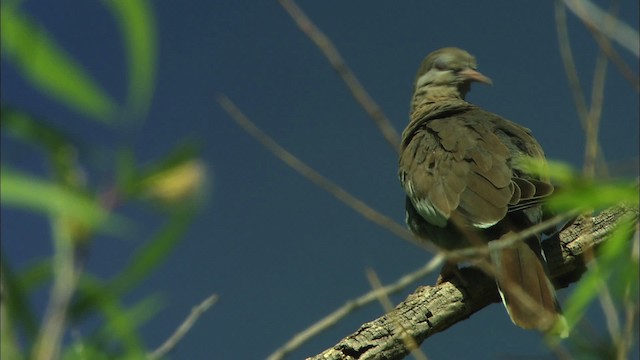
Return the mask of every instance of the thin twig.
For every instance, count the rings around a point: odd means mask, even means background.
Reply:
[[[596,173],[596,163],[599,149],[598,136],[604,98],[604,91],[607,67],[607,58],[605,53],[601,50],[597,55],[592,88],[591,101],[591,105],[588,117],[585,131],[586,135],[584,173],[587,178],[593,178]],[[602,26],[607,28],[613,25],[610,23],[614,20],[614,16],[617,11],[617,2],[613,2],[610,11],[610,15]],[[599,33],[595,38],[600,38],[605,37]]]
[[[604,98],[604,89],[607,65],[607,58],[603,52],[599,52],[596,62],[592,90],[591,107],[588,116],[585,131],[585,149],[584,172],[585,177],[592,178],[596,175],[596,163],[598,156],[598,152],[600,148],[598,137]]]
[[[437,269],[442,264],[444,257],[442,254],[438,254],[422,267],[415,271],[405,275],[392,284],[371,291],[362,295],[355,299],[348,302],[308,328],[297,334],[291,339],[267,358],[269,360],[278,360],[282,359],[288,354],[292,352],[301,346],[306,342],[332,326],[354,311],[377,300],[379,295],[387,296],[398,292]]]
[[[580,122],[583,128],[587,131],[589,120],[589,108],[586,102],[584,93],[583,93],[572,52],[569,37],[566,19],[566,12],[562,0],[555,0],[555,14],[556,28],[558,37],[560,54],[562,59],[571,93],[573,98]],[[598,167],[605,175],[608,172],[602,149],[599,145],[597,149]]]
[[[630,26],[601,9],[589,0],[563,0],[566,7],[570,10],[584,22],[589,24],[594,27],[599,29],[602,34],[612,39],[637,57],[640,57],[640,38],[637,31]],[[602,26],[609,21],[613,26]]]
[[[600,48],[604,52],[607,57],[616,67],[620,73],[630,84],[636,92],[640,92],[640,80],[635,72],[628,66],[620,55],[612,45],[610,40],[599,32],[600,31],[586,22],[585,25]]]
[[[160,359],[170,352],[181,340],[193,326],[197,321],[201,315],[205,312],[217,302],[218,298],[218,294],[213,294],[196,306],[192,308],[191,312],[187,317],[167,340],[155,350],[148,354],[147,358],[150,360],[156,360]]]
[[[585,99],[577,72],[571,48],[568,31],[567,24],[565,7],[562,2],[562,0],[555,0],[555,15],[556,27],[559,44],[560,55],[562,59],[570,89],[572,94],[578,115],[582,125],[586,125],[588,114],[588,107]]]
[[[536,235],[565,222],[574,217],[580,212],[574,211],[557,215],[529,227],[512,235],[506,236],[498,240],[489,241],[489,246],[480,246],[465,248],[458,250],[443,252],[446,259],[454,262],[489,254],[493,251],[514,247],[519,242],[531,236]]]
[[[242,113],[230,99],[223,95],[218,95],[217,100],[220,105],[231,117],[240,126],[250,135],[263,145],[270,152],[290,167],[316,185],[329,193],[367,219],[380,226],[403,239],[420,246],[429,246],[417,242],[411,232],[402,225],[372,208],[362,201],[349,193],[289,152],[259,128],[246,116]]]
[[[313,42],[321,51],[349,89],[356,100],[378,127],[383,136],[396,152],[399,152],[400,136],[382,110],[371,97],[346,63],[333,43],[306,15],[300,7],[292,0],[279,0],[280,5],[284,8],[300,28]]]

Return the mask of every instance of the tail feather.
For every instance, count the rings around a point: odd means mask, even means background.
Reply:
[[[568,334],[567,322],[562,315],[556,297],[555,290],[549,279],[545,270],[539,242],[535,237],[529,241],[520,242],[516,247],[491,251],[491,262],[495,269],[496,282],[505,307],[513,323],[525,329],[533,329],[565,338]]]

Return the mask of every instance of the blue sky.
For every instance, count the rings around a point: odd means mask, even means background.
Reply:
[[[266,132],[314,168],[378,210],[402,223],[404,197],[396,177],[397,158],[363,110],[356,104],[332,68],[276,1],[157,1],[152,3],[158,28],[157,88],[145,123],[115,129],[90,122],[30,87],[10,64],[2,62],[2,100],[37,113],[73,135],[97,146],[132,145],[140,162],[150,162],[186,140],[202,143],[202,157],[213,177],[210,198],[169,260],[124,301],[131,304],[148,294],[161,294],[167,306],[141,329],[148,348],[154,348],[166,338],[197,303],[212,292],[221,295],[218,304],[205,314],[173,353],[174,359],[262,359],[294,335],[347,301],[369,290],[364,269],[372,268],[387,283],[420,266],[432,256],[371,223],[282,164],[232,122],[215,101],[216,93],[224,93]],[[416,0],[393,3],[385,1],[303,1],[299,4],[336,45],[343,56],[399,132],[406,125],[413,78],[424,55],[443,46],[462,47],[476,56],[480,71],[493,79],[493,87],[476,85],[466,99],[531,129],[549,157],[581,167],[584,149],[583,136],[559,54],[552,1],[433,2]],[[99,3],[67,1],[57,2],[24,2],[23,9],[35,19],[117,100],[126,97],[126,64],[120,36],[111,15]],[[502,307],[495,304],[425,342],[421,348],[433,359],[475,358],[489,359],[548,354],[538,334],[513,327]],[[607,159],[617,173],[633,174],[638,155],[638,95],[613,66],[608,67],[600,141]],[[19,268],[52,252],[45,218],[3,208],[2,250],[13,266]],[[139,225],[139,233],[126,239],[97,238],[87,264],[88,271],[108,279],[159,226],[156,218],[134,208],[128,213]],[[316,354],[384,312],[377,303],[355,313],[293,354],[292,359]],[[574,15],[567,14],[576,65],[585,92],[588,96],[598,47],[589,33]],[[31,173],[44,174],[46,169],[36,152],[2,136],[2,162]],[[624,2],[620,12],[625,22],[638,29],[638,2]],[[94,184],[106,184],[104,170],[89,180]],[[637,59],[621,49],[624,59],[636,70]],[[392,299],[400,302],[413,288]],[[560,291],[561,299],[571,292],[571,288]],[[435,274],[423,281],[428,284],[435,282]]]

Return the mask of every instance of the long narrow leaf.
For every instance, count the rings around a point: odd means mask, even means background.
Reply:
[[[51,215],[68,217],[91,229],[98,229],[105,224],[110,214],[104,210],[97,201],[72,190],[53,183],[24,174],[3,167],[0,176],[0,197],[3,205],[23,208]],[[104,228],[108,232],[117,232],[115,228],[110,229]]]
[[[8,318],[14,326],[14,331],[19,326],[23,329],[23,333],[30,342],[34,341],[38,331],[38,324],[35,314],[29,306],[29,293],[31,289],[23,283],[21,274],[14,274],[7,261],[3,255],[1,265],[3,291],[2,296],[2,303],[8,307],[9,311]],[[48,267],[48,272],[51,272],[50,267]]]
[[[35,24],[13,4],[6,5],[4,1],[1,7],[0,28],[2,56],[13,63],[33,86],[45,94],[52,97],[70,108],[94,119],[106,122],[110,121],[116,109],[114,101],[96,84],[82,67],[61,48],[55,42],[46,31]]]
[[[184,211],[177,211],[171,214],[171,218],[165,226],[144,246],[133,255],[125,268],[104,287],[113,296],[119,297],[131,289],[143,280],[172,253],[170,252],[181,239],[191,222],[195,213],[195,209],[184,209]],[[93,310],[91,306],[96,300],[91,296],[97,296],[97,293],[88,292],[83,294],[79,294],[77,301],[73,304],[70,313],[71,317],[76,321],[88,314]]]
[[[44,149],[48,154],[52,155],[60,151],[60,149],[66,147],[73,142],[77,147],[78,139],[73,139],[68,135],[58,129],[47,124],[46,122],[36,118],[27,112],[6,106],[2,106],[0,120],[3,131],[22,141]]]
[[[173,213],[167,225],[146,245],[136,252],[125,269],[113,280],[112,284],[114,292],[120,294],[130,289],[146,277],[169,256],[174,247],[182,238],[192,221],[195,214],[195,209],[184,209],[184,211],[180,211]]]
[[[93,314],[97,312],[102,314],[104,318],[104,324],[98,332],[98,336],[92,336],[87,340],[94,345],[106,345],[101,350],[106,353],[116,342],[118,348],[122,350],[124,354],[110,354],[109,358],[125,358],[129,359],[138,358],[143,359],[145,351],[137,329],[141,322],[149,318],[160,306],[158,300],[153,298],[145,300],[149,308],[142,311],[137,307],[127,310],[120,303],[119,296],[111,292],[102,281],[84,273],[79,285],[78,290],[79,295],[92,300],[87,304],[89,313]],[[74,322],[78,322],[80,319],[71,315]]]
[[[146,115],[153,95],[156,70],[156,38],[154,14],[148,0],[111,0],[102,2],[112,10],[121,30],[126,48],[129,76],[128,102],[127,107],[129,113],[135,117],[142,117]]]
[[[580,281],[567,301],[564,311],[569,324],[573,327],[580,319],[584,314],[588,306],[599,294],[602,286],[606,286],[610,287],[613,285],[621,286],[611,279],[614,272],[623,280],[631,280],[635,279],[636,266],[629,265],[629,238],[634,227],[628,221],[620,224],[613,232],[610,238],[599,251],[599,255],[597,259],[597,266],[585,275]]]

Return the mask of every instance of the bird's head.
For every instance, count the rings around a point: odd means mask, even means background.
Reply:
[[[477,64],[475,58],[467,52],[458,48],[449,47],[437,50],[429,54],[423,61],[418,71],[414,85],[415,94],[427,94],[439,96],[454,96],[463,99],[470,88],[471,82],[479,82],[491,85],[492,83],[491,79],[477,71]]]

